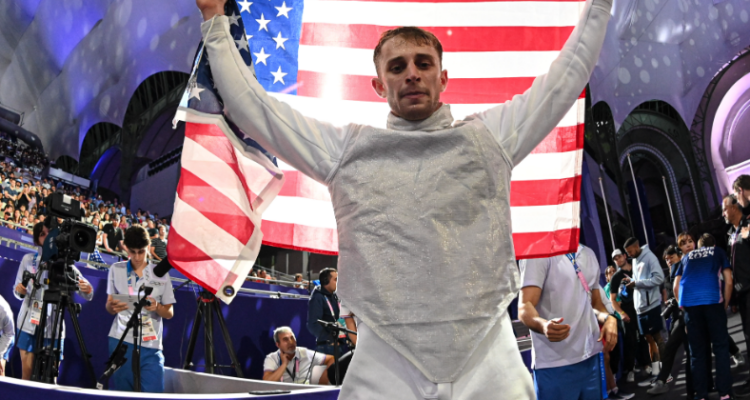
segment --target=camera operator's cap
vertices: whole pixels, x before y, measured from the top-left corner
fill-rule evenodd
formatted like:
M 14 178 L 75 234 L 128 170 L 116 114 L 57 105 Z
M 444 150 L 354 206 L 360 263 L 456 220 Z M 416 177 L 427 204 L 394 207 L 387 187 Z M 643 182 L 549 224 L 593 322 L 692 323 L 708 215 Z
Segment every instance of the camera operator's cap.
M 614 259 L 616 256 L 623 255 L 623 252 L 619 249 L 615 249 L 612 253 L 611 257 Z

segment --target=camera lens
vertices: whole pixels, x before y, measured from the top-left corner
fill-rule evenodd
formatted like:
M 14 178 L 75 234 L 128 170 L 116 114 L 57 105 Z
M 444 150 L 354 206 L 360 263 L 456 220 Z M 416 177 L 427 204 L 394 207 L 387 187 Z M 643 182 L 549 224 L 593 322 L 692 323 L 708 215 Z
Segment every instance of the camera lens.
M 73 238 L 75 245 L 80 248 L 84 248 L 88 247 L 88 246 L 90 239 L 89 235 L 85 232 L 83 231 L 80 231 L 76 232 Z

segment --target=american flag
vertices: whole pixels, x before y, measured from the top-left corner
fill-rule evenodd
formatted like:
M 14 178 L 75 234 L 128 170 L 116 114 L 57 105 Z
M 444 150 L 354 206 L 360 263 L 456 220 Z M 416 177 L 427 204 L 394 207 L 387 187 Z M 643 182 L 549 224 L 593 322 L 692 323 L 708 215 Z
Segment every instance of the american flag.
M 440 97 L 443 102 L 451 104 L 454 117 L 459 119 L 502 103 L 525 91 L 536 76 L 546 73 L 578 21 L 585 2 L 573 0 L 512 1 L 416 0 L 411 1 L 349 0 L 239 0 L 257 79 L 269 93 L 310 117 L 340 125 L 354 122 L 384 128 L 390 107 L 374 93 L 369 80 L 376 75 L 371 55 L 381 33 L 394 27 L 414 24 L 431 31 L 440 39 L 444 49 L 443 64 L 449 75 L 448 90 Z M 513 172 L 511 186 L 512 225 L 516 254 L 519 259 L 574 252 L 578 245 L 580 191 L 583 139 L 584 101 L 583 94 L 558 126 Z M 327 189 L 287 165 L 279 163 L 288 180 L 282 191 L 263 216 L 264 243 L 282 247 L 335 254 L 338 246 L 335 220 Z
M 194 67 L 174 122 L 185 121 L 185 139 L 181 159 L 181 170 L 167 250 L 170 263 L 183 274 L 226 302 L 230 302 L 252 269 L 262 242 L 261 215 L 283 187 L 284 175 L 275 164 L 275 158 L 267 153 L 251 139 L 247 138 L 228 120 L 223 117 L 223 101 L 215 89 L 210 69 L 210 61 L 201 44 L 196 55 Z M 236 2 L 229 0 L 224 12 L 233 19 L 231 33 L 238 47 L 247 46 L 247 40 Z M 240 141 L 252 145 L 248 151 L 241 150 Z M 248 53 L 242 57 L 248 66 L 252 62 Z

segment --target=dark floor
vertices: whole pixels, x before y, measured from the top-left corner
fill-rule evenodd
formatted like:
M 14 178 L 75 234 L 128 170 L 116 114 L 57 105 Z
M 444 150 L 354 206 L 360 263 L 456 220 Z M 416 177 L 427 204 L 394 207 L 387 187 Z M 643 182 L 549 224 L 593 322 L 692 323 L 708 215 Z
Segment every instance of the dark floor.
M 678 354 L 672 374 L 674 380 L 669 384 L 670 388 L 669 392 L 665 394 L 656 396 L 652 396 L 646 393 L 649 387 L 638 387 L 637 383 L 647 378 L 645 377 L 636 375 L 636 383 L 626 383 L 624 377 L 618 383 L 618 387 L 626 392 L 635 393 L 634 399 L 638 399 L 683 400 L 687 398 L 685 387 L 685 361 L 684 353 L 681 349 Z M 734 385 L 741 385 L 748 377 L 750 364 L 747 360 L 747 348 L 745 340 L 741 330 L 740 319 L 739 314 L 730 314 L 728 323 L 729 332 L 742 352 L 746 359 L 746 364 L 732 370 L 734 381 Z M 718 393 L 712 393 L 708 399 L 719 399 Z

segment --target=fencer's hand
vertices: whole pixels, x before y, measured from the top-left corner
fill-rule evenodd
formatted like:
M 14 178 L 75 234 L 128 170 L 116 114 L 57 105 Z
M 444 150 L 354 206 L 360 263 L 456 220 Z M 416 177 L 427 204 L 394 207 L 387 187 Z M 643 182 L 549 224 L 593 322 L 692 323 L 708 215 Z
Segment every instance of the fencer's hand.
M 112 310 L 115 314 L 123 311 L 129 308 L 127 303 L 116 300 L 113 298 L 109 298 L 107 304 L 110 310 Z
M 205 21 L 209 20 L 216 15 L 224 15 L 224 6 L 227 0 L 196 0 L 196 3 L 202 14 Z
M 631 322 L 630 321 L 630 318 L 628 314 L 626 312 L 622 311 L 623 312 L 618 312 L 618 313 L 623 321 L 627 323 Z
M 544 335 L 552 342 L 558 342 L 563 340 L 567 338 L 569 334 L 570 330 L 570 325 L 564 324 L 560 324 L 563 322 L 564 318 L 549 319 L 544 325 Z
M 617 342 L 618 335 L 617 328 L 617 322 L 616 318 L 612 317 L 608 318 L 602 327 L 598 341 L 602 341 L 603 338 L 606 343 L 604 350 L 609 353 L 615 346 Z
M 15 291 L 21 295 L 26 295 L 27 293 L 26 287 L 21 283 L 20 283 L 15 287 Z
M 92 286 L 89 283 L 82 279 L 79 279 L 79 283 L 78 287 L 80 292 L 86 294 L 90 294 L 93 290 Z
M 143 307 L 148 311 L 153 312 L 155 312 L 158 306 L 158 303 L 153 297 L 149 296 L 147 298 L 149 301 L 151 305 Z
M 748 239 L 748 237 L 750 234 L 750 226 L 745 226 L 747 227 L 743 227 L 741 231 L 741 237 L 744 239 Z

